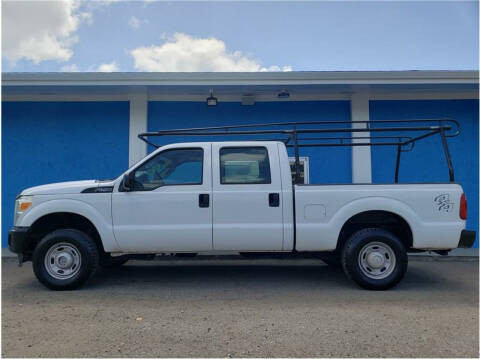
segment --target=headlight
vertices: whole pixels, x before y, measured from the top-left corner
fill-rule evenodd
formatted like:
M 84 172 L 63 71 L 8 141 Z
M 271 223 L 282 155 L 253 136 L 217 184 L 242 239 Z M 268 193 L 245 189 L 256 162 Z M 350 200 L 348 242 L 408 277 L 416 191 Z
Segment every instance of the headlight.
M 15 209 L 14 220 L 15 226 L 19 216 L 28 210 L 32 205 L 32 197 L 30 196 L 19 196 L 15 202 Z

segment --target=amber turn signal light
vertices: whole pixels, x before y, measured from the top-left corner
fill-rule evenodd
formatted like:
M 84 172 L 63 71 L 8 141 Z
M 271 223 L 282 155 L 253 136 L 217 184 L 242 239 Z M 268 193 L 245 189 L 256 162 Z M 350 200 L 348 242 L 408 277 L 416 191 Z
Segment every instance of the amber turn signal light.
M 19 210 L 22 211 L 22 212 L 27 210 L 32 204 L 32 202 L 21 202 L 19 206 Z

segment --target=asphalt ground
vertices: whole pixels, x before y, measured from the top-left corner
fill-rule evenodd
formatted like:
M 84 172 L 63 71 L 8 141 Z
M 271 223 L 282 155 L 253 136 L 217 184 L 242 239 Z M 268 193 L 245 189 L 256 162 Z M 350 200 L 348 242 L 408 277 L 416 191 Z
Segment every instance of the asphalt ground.
M 99 271 L 86 286 L 77 291 L 59 292 L 47 290 L 34 277 L 30 262 L 19 268 L 13 259 L 2 259 L 2 357 L 339 357 L 479 357 L 479 336 L 478 258 L 437 260 L 417 257 L 411 259 L 406 277 L 395 289 L 379 292 L 362 290 L 347 279 L 341 270 L 329 267 L 318 260 L 220 260 L 216 259 L 142 262 L 135 260 L 120 268 Z

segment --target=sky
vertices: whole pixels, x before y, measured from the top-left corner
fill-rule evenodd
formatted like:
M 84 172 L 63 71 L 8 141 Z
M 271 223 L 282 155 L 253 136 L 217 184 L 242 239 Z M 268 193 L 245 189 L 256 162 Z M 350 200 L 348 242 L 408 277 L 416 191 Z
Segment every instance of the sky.
M 473 1 L 377 1 L 373 2 L 357 1 L 295 1 L 267 2 L 201 1 L 189 2 L 100 0 L 96 1 L 2 1 L 2 70 L 7 72 L 98 71 L 106 72 L 155 71 L 317 71 L 396 70 L 477 70 L 479 58 L 478 3 Z

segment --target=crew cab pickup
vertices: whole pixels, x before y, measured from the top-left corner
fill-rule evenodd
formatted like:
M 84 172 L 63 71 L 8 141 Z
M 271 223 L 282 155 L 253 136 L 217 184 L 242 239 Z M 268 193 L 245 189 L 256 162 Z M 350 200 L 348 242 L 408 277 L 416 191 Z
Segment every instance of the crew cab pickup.
M 347 275 L 360 286 L 370 289 L 385 289 L 395 286 L 407 271 L 407 252 L 433 250 L 443 254 L 452 248 L 473 246 L 475 232 L 465 230 L 467 213 L 466 200 L 461 185 L 454 183 L 422 184 L 384 184 L 292 185 L 292 173 L 285 143 L 281 141 L 223 141 L 177 143 L 160 147 L 114 180 L 92 180 L 51 184 L 26 189 L 18 195 L 15 205 L 15 223 L 9 234 L 9 248 L 19 255 L 19 263 L 32 260 L 34 273 L 40 282 L 52 290 L 73 289 L 85 283 L 94 273 L 98 266 L 109 267 L 122 264 L 134 256 L 153 257 L 157 254 L 193 255 L 199 253 L 224 253 L 239 252 L 246 256 L 264 253 L 289 253 L 293 256 L 308 253 L 319 257 L 329 264 L 342 266 Z

